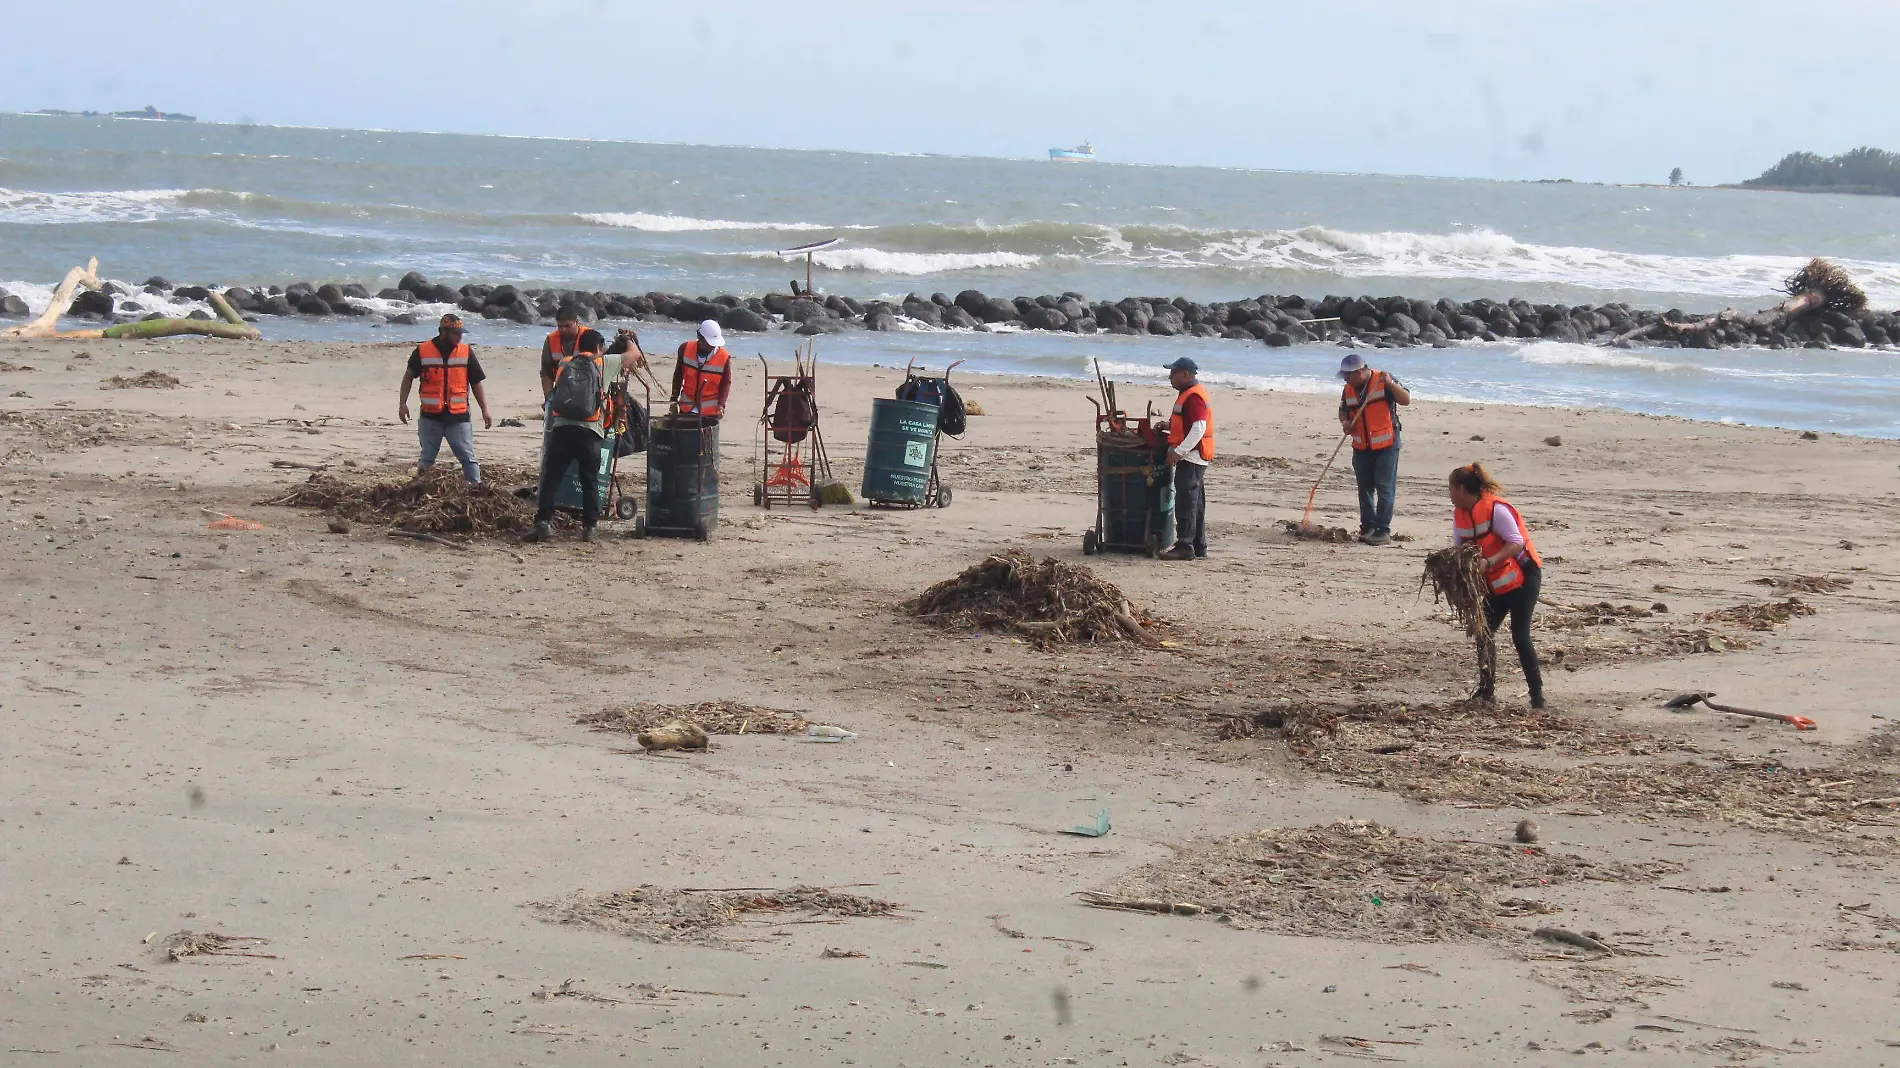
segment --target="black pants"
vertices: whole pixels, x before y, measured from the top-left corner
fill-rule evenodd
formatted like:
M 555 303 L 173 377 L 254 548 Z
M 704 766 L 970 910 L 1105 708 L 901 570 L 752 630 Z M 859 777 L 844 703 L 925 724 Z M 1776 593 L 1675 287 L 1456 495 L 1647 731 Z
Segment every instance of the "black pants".
M 1511 635 L 1532 699 L 1543 697 L 1541 669 L 1531 636 L 1532 615 L 1541 590 L 1541 567 L 1526 560 L 1520 560 L 1525 577 L 1523 584 L 1508 594 L 1487 596 L 1484 607 L 1487 626 L 1494 636 L 1507 613 L 1511 622 Z M 1494 690 L 1494 680 L 1490 665 L 1481 665 L 1478 693 L 1490 697 Z
M 1173 466 L 1173 480 L 1175 495 L 1176 547 L 1190 547 L 1197 556 L 1205 556 L 1207 548 L 1204 520 L 1205 506 L 1205 480 L 1206 466 L 1183 460 Z
M 536 522 L 549 522 L 555 512 L 555 501 L 570 464 L 578 464 L 578 475 L 582 491 L 584 527 L 597 525 L 599 506 L 598 480 L 603 439 L 586 426 L 564 425 L 550 429 L 540 474 L 539 500 Z

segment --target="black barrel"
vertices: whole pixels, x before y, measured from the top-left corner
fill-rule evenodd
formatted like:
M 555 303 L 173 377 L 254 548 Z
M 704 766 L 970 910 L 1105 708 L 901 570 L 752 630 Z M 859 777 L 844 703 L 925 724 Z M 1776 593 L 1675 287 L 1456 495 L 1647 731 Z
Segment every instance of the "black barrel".
M 1165 444 L 1150 446 L 1136 438 L 1123 440 L 1121 435 L 1098 436 L 1099 527 L 1095 539 L 1085 539 L 1086 551 L 1114 550 L 1155 553 L 1173 541 L 1174 498 L 1171 474 L 1165 462 Z
M 648 490 L 648 513 L 636 519 L 636 536 L 647 534 L 690 537 L 707 540 L 718 522 L 718 481 L 719 429 L 717 420 L 702 420 L 696 416 L 672 415 L 652 421 L 647 456 Z
M 941 408 L 932 404 L 881 398 L 873 400 L 866 460 L 860 495 L 873 503 L 920 506 L 926 503 Z

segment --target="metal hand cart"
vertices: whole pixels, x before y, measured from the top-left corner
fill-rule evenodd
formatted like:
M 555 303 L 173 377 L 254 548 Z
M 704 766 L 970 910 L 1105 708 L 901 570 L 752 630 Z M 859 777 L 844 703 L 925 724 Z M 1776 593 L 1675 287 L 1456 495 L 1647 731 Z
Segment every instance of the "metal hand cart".
M 769 509 L 776 503 L 788 507 L 804 503 L 816 511 L 822 504 L 821 486 L 833 477 L 819 426 L 819 412 L 816 396 L 815 342 L 808 341 L 796 350 L 794 374 L 774 376 L 764 355 L 759 355 L 765 374 L 765 395 L 755 438 L 755 468 L 759 473 L 753 489 L 754 505 Z

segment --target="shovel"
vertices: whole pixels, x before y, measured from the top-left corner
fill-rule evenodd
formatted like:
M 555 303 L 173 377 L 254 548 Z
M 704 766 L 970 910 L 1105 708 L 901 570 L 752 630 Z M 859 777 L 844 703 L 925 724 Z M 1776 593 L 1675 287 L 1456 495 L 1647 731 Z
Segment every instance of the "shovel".
M 1699 704 L 1718 712 L 1774 721 L 1793 726 L 1798 730 L 1817 730 L 1816 722 L 1806 717 L 1766 712 L 1716 703 L 1710 699 L 1717 695 L 1713 692 L 1700 691 L 1682 694 L 1666 702 L 1664 707 L 1681 710 L 1689 709 Z

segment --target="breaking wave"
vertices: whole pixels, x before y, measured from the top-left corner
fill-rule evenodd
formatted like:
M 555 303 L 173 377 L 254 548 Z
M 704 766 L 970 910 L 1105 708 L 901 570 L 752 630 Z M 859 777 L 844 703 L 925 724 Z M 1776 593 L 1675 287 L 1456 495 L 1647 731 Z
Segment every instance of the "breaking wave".
M 602 226 L 658 232 L 718 231 L 723 230 L 803 231 L 841 229 L 816 223 L 796 222 L 788 223 L 766 222 L 753 222 L 698 218 L 667 214 L 603 212 L 599 213 L 577 213 L 577 218 Z

